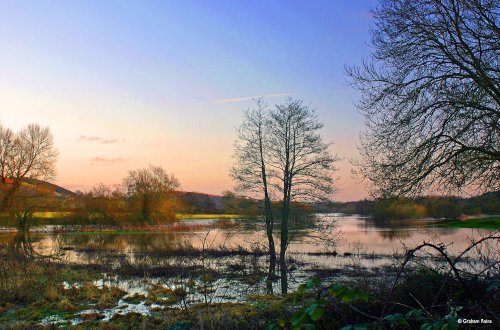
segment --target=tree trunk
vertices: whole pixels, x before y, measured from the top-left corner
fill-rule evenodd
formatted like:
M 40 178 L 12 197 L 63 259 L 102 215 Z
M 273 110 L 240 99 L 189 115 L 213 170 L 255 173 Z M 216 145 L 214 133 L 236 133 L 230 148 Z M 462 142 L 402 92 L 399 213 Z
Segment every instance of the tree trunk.
M 288 291 L 288 283 L 287 274 L 286 261 L 285 259 L 281 259 L 280 262 L 280 269 L 281 287 L 281 291 L 282 295 L 286 295 Z
M 289 211 L 289 207 L 288 188 L 285 189 L 285 194 L 282 207 L 281 231 L 280 250 L 280 266 L 281 284 L 282 294 L 286 294 L 287 292 L 288 285 L 286 267 L 286 254 L 288 239 L 288 233 Z
M 276 259 L 276 251 L 274 239 L 273 234 L 274 220 L 272 212 L 271 205 L 268 195 L 267 191 L 266 190 L 265 195 L 266 195 L 265 199 L 266 227 L 266 231 L 268 242 L 270 260 L 274 261 L 275 263 Z
M 263 187 L 265 199 L 264 198 L 265 203 L 266 231 L 268 242 L 270 264 L 268 278 L 268 291 L 272 291 L 272 277 L 274 276 L 276 260 L 276 251 L 273 234 L 274 223 L 274 219 L 271 207 L 271 203 L 268 191 L 267 177 L 266 166 L 264 156 L 262 130 L 260 125 L 258 130 L 259 140 L 259 151 L 261 167 L 261 174 L 263 183 Z
M 148 194 L 146 193 L 143 194 L 141 209 L 141 216 L 143 221 L 148 222 L 150 221 L 150 199 Z
M 276 256 L 275 254 L 274 259 L 270 258 L 269 260 L 269 264 L 268 273 L 266 281 L 266 288 L 267 294 L 273 295 L 273 288 L 272 284 L 275 274 L 276 270 Z

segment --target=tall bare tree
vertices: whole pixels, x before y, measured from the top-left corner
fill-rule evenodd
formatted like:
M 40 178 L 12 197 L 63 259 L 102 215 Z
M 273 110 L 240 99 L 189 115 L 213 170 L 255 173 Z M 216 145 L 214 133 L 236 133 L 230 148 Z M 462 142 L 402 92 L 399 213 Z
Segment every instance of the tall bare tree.
M 264 197 L 266 229 L 267 234 L 270 258 L 276 261 L 276 254 L 273 236 L 274 217 L 271 208 L 271 202 L 269 190 L 268 179 L 267 157 L 266 153 L 269 146 L 267 140 L 269 127 L 266 125 L 268 108 L 262 99 L 256 101 L 256 109 L 245 111 L 243 122 L 237 130 L 237 139 L 235 143 L 235 151 L 234 153 L 235 163 L 230 172 L 233 179 L 237 181 L 239 190 L 250 191 L 261 193 Z
M 328 199 L 334 191 L 332 175 L 335 169 L 334 163 L 339 159 L 330 152 L 331 144 L 323 142 L 319 132 L 323 126 L 319 121 L 315 112 L 299 100 L 288 99 L 284 104 L 278 105 L 273 109 L 267 110 L 262 101 L 258 101 L 256 110 L 246 112 L 243 123 L 238 132 L 238 137 L 235 149 L 236 163 L 231 172 L 233 177 L 244 189 L 261 191 L 265 198 L 268 240 L 272 243 L 272 225 L 274 221 L 271 206 L 273 195 L 280 204 L 280 252 L 282 292 L 286 294 L 287 286 L 285 258 L 290 238 L 291 205 L 293 201 L 314 201 Z
M 234 153 L 235 163 L 230 172 L 231 176 L 238 184 L 238 189 L 245 191 L 252 191 L 263 195 L 264 201 L 266 232 L 268 243 L 270 262 L 268 279 L 270 280 L 274 274 L 276 262 L 276 249 L 273 234 L 274 222 L 274 218 L 271 206 L 271 201 L 268 182 L 269 170 L 267 166 L 269 145 L 268 144 L 269 127 L 268 122 L 268 107 L 262 99 L 256 100 L 256 109 L 245 111 L 243 122 L 237 130 L 237 138 L 235 142 L 235 149 Z M 270 281 L 268 284 L 268 290 L 272 292 L 272 286 Z
M 2 185 L 3 196 L 0 211 L 6 211 L 12 207 L 12 203 L 16 194 L 19 190 L 23 181 L 28 178 L 36 179 L 44 181 L 49 181 L 55 179 L 55 164 L 57 156 L 57 152 L 54 147 L 53 137 L 48 127 L 43 128 L 37 124 L 31 124 L 15 133 L 11 130 L 0 125 L 0 181 Z
M 166 210 L 162 208 L 162 203 L 166 202 L 166 198 L 176 189 L 180 186 L 178 179 L 171 174 L 170 175 L 161 167 L 151 165 L 147 168 L 129 171 L 128 176 L 124 179 L 124 183 L 128 195 L 131 199 L 139 204 L 139 215 L 142 221 L 148 222 L 160 220 L 172 220 L 174 214 L 166 214 L 174 212 L 171 210 Z M 165 212 L 166 211 L 172 211 L 173 212 Z
M 287 282 L 285 258 L 287 249 L 290 242 L 289 231 L 291 216 L 291 201 L 309 201 L 328 200 L 335 191 L 333 185 L 334 181 L 332 176 L 335 169 L 334 164 L 339 159 L 330 152 L 331 144 L 323 142 L 319 132 L 323 127 L 314 110 L 303 104 L 302 100 L 294 100 L 290 98 L 283 105 L 277 105 L 275 110 L 270 113 L 269 124 L 269 152 L 271 156 L 269 166 L 273 169 L 274 187 L 280 193 L 281 209 L 280 252 L 282 293 L 287 293 Z
M 372 193 L 376 196 L 395 194 L 410 195 L 420 193 L 430 189 L 462 189 L 485 191 L 499 188 L 500 170 L 499 132 L 500 114 L 500 29 L 499 24 L 500 2 L 496 0 L 380 0 L 378 7 L 373 12 L 375 24 L 371 32 L 372 56 L 360 67 L 347 69 L 355 87 L 361 91 L 362 97 L 358 107 L 366 118 L 366 131 L 362 134 L 360 147 L 361 159 L 356 173 L 370 181 Z

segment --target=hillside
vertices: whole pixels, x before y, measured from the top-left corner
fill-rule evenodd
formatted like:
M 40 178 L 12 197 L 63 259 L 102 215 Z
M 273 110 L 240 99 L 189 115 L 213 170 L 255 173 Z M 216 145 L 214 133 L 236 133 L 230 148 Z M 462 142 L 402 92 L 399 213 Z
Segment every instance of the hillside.
M 55 184 L 43 181 L 36 179 L 29 178 L 25 178 L 23 183 L 27 186 L 36 187 L 36 189 L 42 189 L 47 192 L 53 192 L 56 196 L 61 197 L 73 197 L 77 194 L 67 189 Z
M 75 193 L 67 189 L 55 184 L 47 182 L 32 178 L 23 178 L 21 186 L 21 191 L 26 193 L 26 192 L 31 194 L 36 193 L 48 194 L 58 198 L 71 198 L 75 196 Z M 0 191 L 6 191 L 12 183 L 11 181 L 7 181 L 7 183 L 0 183 Z
M 177 191 L 176 194 L 179 198 L 182 204 L 181 208 L 183 213 L 219 213 L 223 211 L 223 196 L 196 192 L 191 192 Z

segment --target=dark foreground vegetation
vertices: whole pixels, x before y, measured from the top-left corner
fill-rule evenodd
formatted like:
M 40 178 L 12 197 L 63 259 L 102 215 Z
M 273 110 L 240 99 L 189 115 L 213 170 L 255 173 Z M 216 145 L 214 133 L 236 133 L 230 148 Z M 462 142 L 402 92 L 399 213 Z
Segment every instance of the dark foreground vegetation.
M 266 258 L 264 251 L 234 250 L 181 250 L 156 256 L 162 261 L 172 256 L 177 263 L 156 263 L 149 257 L 133 262 L 113 254 L 103 255 L 90 264 L 67 264 L 59 256 L 41 257 L 21 244 L 0 246 L 0 329 L 264 329 L 457 329 L 463 320 L 478 320 L 476 324 L 461 324 L 460 328 L 493 329 L 500 320 L 500 274 L 498 268 L 498 236 L 487 236 L 475 241 L 461 254 L 454 256 L 447 254 L 445 246 L 423 243 L 394 258 L 392 265 L 373 270 L 359 266 L 349 269 L 318 269 L 310 273 L 311 280 L 305 281 L 290 293 L 285 295 L 251 294 L 236 302 L 214 300 L 217 279 L 223 278 L 258 287 L 266 277 L 266 266 L 258 263 L 258 258 Z M 132 294 L 120 287 L 118 278 L 142 281 L 145 289 L 139 293 Z M 216 261 L 224 257 L 238 258 L 222 267 Z M 147 306 L 148 311 L 130 310 L 125 306 Z M 330 258 L 348 257 L 334 254 Z M 293 260 L 289 260 L 289 268 L 293 269 Z M 187 263 L 190 257 L 197 263 Z M 198 300 L 189 300 L 197 294 Z M 113 263 L 118 257 L 119 263 Z

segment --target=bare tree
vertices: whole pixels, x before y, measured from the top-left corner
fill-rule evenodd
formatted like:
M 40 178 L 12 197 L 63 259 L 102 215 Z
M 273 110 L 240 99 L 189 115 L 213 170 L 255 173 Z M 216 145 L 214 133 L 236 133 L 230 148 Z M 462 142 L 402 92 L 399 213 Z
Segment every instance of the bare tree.
M 267 167 L 268 157 L 266 153 L 269 147 L 267 141 L 269 128 L 267 124 L 267 106 L 261 98 L 256 101 L 256 109 L 245 111 L 243 122 L 237 130 L 237 137 L 234 154 L 235 163 L 230 172 L 231 176 L 238 184 L 238 190 L 250 191 L 260 193 L 264 196 L 266 231 L 268 241 L 269 255 L 272 263 L 276 260 L 276 253 L 273 235 L 274 219 L 271 207 L 271 203 L 268 180 L 269 171 Z
M 86 219 L 99 224 L 108 224 L 117 223 L 124 218 L 126 213 L 125 204 L 125 194 L 121 185 L 110 186 L 100 183 L 91 188 L 88 192 L 79 196 L 82 205 L 81 210 L 81 216 L 85 217 Z
M 267 106 L 261 98 L 256 101 L 256 109 L 245 111 L 243 122 L 237 130 L 237 137 L 234 154 L 235 163 L 230 172 L 231 176 L 238 184 L 238 190 L 250 191 L 261 193 L 264 197 L 264 201 L 266 232 L 268 243 L 269 257 L 268 292 L 272 294 L 272 285 L 271 280 L 275 273 L 276 259 L 276 249 L 273 235 L 274 219 L 271 203 L 268 180 L 268 169 L 266 165 L 268 161 L 266 153 L 269 148 L 267 139 L 269 131 L 267 115 Z
M 331 154 L 330 150 L 331 144 L 323 142 L 319 131 L 324 125 L 318 121 L 317 114 L 300 100 L 294 100 L 290 98 L 283 105 L 277 105 L 275 110 L 270 114 L 269 125 L 270 129 L 269 140 L 269 152 L 271 156 L 269 166 L 273 169 L 274 187 L 280 193 L 281 209 L 280 250 L 282 294 L 287 292 L 287 282 L 285 258 L 289 242 L 289 228 L 291 217 L 291 201 L 309 201 L 328 200 L 335 191 L 333 185 L 334 181 L 332 175 L 335 170 L 334 164 L 339 158 Z
M 290 229 L 289 223 L 293 215 L 291 208 L 292 202 L 297 201 L 307 202 L 328 199 L 334 192 L 332 175 L 335 169 L 334 163 L 339 159 L 330 152 L 331 144 L 323 142 L 319 131 L 323 126 L 319 121 L 314 111 L 305 105 L 299 100 L 288 99 L 285 103 L 265 112 L 266 108 L 262 101 L 258 101 L 256 110 L 246 112 L 244 121 L 238 131 L 238 138 L 235 148 L 235 155 L 236 163 L 232 170 L 232 176 L 239 184 L 241 188 L 254 191 L 260 190 L 264 196 L 266 208 L 266 228 L 269 242 L 275 244 L 272 240 L 272 225 L 274 221 L 271 206 L 271 200 L 273 196 L 279 201 L 281 214 L 280 243 L 280 252 L 282 288 L 282 292 L 286 293 L 287 289 L 285 260 L 286 252 L 290 239 L 289 233 Z
M 347 69 L 355 87 L 361 91 L 363 97 L 357 106 L 366 117 L 366 131 L 362 134 L 360 147 L 361 159 L 357 164 L 357 174 L 371 182 L 372 193 L 376 196 L 395 194 L 417 194 L 429 189 L 459 189 L 465 187 L 469 190 L 485 191 L 498 188 L 499 176 L 500 66 L 500 36 L 499 21 L 500 3 L 496 0 L 380 0 L 380 4 L 373 12 L 375 21 L 371 41 L 374 50 L 370 58 L 360 67 Z
M 15 195 L 19 190 L 23 181 L 28 178 L 49 181 L 55 179 L 55 164 L 57 156 L 53 141 L 53 137 L 48 127 L 43 128 L 36 124 L 31 124 L 16 133 L 11 130 L 0 125 L 0 181 L 2 184 L 3 195 L 0 211 L 6 211 L 11 208 Z
M 180 186 L 179 182 L 173 175 L 169 175 L 162 167 L 151 165 L 147 168 L 129 171 L 128 176 L 123 180 L 128 194 L 132 201 L 139 204 L 139 214 L 142 221 L 149 222 L 165 219 L 170 221 L 175 215 L 166 213 L 173 213 L 173 210 L 165 210 L 162 204 L 166 204 L 166 198 L 176 189 Z

